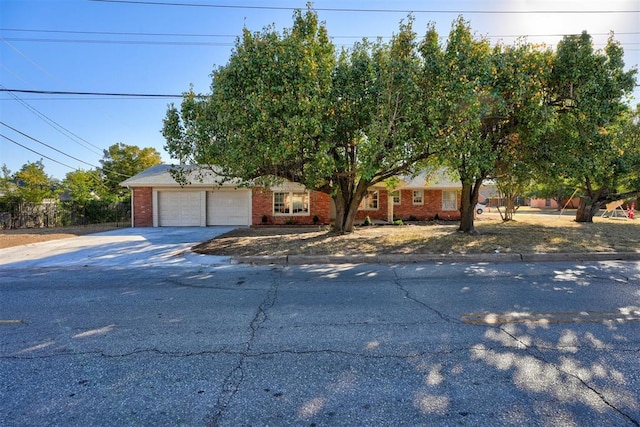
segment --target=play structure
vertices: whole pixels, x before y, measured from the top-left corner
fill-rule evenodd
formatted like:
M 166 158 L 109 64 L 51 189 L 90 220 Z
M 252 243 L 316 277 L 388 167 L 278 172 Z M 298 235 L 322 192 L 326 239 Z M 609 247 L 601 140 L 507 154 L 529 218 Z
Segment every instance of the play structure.
M 621 207 L 625 202 L 625 200 L 618 200 L 606 204 L 606 209 L 602 216 L 603 217 L 607 217 L 614 218 L 619 216 L 625 218 L 634 219 L 635 203 L 632 203 L 630 207 L 626 210 Z

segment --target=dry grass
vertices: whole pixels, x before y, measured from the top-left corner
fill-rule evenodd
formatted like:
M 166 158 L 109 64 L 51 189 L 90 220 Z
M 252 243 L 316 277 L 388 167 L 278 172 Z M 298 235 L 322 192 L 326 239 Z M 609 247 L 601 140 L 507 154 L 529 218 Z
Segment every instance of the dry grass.
M 504 253 L 576 253 L 599 252 L 640 252 L 640 221 L 634 220 L 596 217 L 593 224 L 576 223 L 570 213 L 561 216 L 556 213 L 542 214 L 518 213 L 513 221 L 504 223 L 497 214 L 485 214 L 475 222 L 480 235 L 469 235 L 457 232 L 458 222 L 439 222 L 394 226 L 358 227 L 355 232 L 347 235 L 340 235 L 330 232 L 328 228 L 245 228 L 235 230 L 194 248 L 197 252 L 218 255 L 244 256 L 267 255 L 324 255 L 409 254 L 448 254 L 465 253 L 470 254 L 499 252 Z
M 60 239 L 90 234 L 99 232 L 112 230 L 118 228 L 110 224 L 95 225 L 68 227 L 43 228 L 25 229 L 0 230 L 0 249 L 34 243 Z

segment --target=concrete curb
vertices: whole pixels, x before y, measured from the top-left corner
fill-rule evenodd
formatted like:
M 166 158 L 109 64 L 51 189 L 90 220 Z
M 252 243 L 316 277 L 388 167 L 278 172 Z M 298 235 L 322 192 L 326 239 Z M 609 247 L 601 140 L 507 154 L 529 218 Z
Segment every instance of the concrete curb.
M 373 254 L 351 255 L 296 255 L 264 256 L 243 256 L 231 257 L 231 262 L 239 264 L 269 265 L 273 264 L 286 265 L 333 264 L 365 264 L 369 263 L 384 264 L 413 263 L 434 263 L 439 262 L 458 263 L 498 263 L 521 262 L 576 262 L 599 261 L 640 261 L 640 252 L 609 253 L 605 252 L 595 253 L 533 253 L 529 254 L 507 253 L 459 254 Z

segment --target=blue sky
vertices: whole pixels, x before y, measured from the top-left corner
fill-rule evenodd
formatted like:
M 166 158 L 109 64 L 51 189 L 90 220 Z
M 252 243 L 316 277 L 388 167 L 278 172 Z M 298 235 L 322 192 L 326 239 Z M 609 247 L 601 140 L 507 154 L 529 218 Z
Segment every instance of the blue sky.
M 138 0 L 129 2 L 78 0 L 0 0 L 0 89 L 131 94 L 182 94 L 192 83 L 196 92 L 208 93 L 213 66 L 226 64 L 236 36 L 246 27 L 253 32 L 272 24 L 279 29 L 291 26 L 291 7 L 305 8 L 305 0 L 156 0 L 165 3 L 188 3 L 195 6 L 158 5 Z M 452 21 L 461 13 L 478 34 L 488 36 L 493 41 L 511 42 L 519 35 L 527 36 L 530 42 L 544 42 L 554 47 L 563 34 L 579 33 L 584 29 L 593 35 L 596 47 L 603 47 L 609 31 L 613 30 L 624 48 L 627 68 L 640 63 L 640 0 L 576 1 L 511 0 L 392 1 L 318 0 L 313 3 L 337 45 L 350 45 L 358 37 L 389 37 L 409 11 L 415 11 L 415 28 L 420 36 L 429 21 L 435 22 L 441 35 L 446 37 Z M 48 174 L 61 179 L 70 171 L 98 166 L 104 148 L 119 142 L 158 149 L 166 163 L 171 161 L 163 150 L 164 140 L 160 132 L 168 103 L 180 99 L 29 94 L 0 92 L 0 154 L 0 165 L 5 164 L 14 173 L 24 164 L 42 159 Z M 629 11 L 625 13 L 584 13 L 586 11 Z M 522 13 L 471 13 L 480 11 L 509 11 Z M 582 13 L 532 13 L 563 10 Z M 633 102 L 640 102 L 640 90 L 636 89 Z M 284 9 L 257 9 L 250 6 L 267 6 Z M 321 10 L 333 8 L 358 10 L 347 11 Z M 204 7 L 200 5 L 232 7 Z

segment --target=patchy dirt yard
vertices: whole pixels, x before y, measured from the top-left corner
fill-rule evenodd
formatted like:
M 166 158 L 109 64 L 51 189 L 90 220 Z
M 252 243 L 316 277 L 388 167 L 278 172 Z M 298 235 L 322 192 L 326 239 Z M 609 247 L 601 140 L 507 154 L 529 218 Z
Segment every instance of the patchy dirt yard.
M 358 227 L 354 233 L 343 235 L 332 233 L 328 227 L 302 228 L 241 228 L 194 247 L 195 252 L 216 255 L 245 256 L 260 255 L 350 255 L 382 253 L 399 254 L 408 253 L 443 254 L 467 253 L 471 254 L 500 252 L 505 253 L 576 253 L 599 252 L 640 252 L 640 220 L 634 220 L 596 217 L 593 224 L 576 223 L 572 215 L 548 214 L 517 214 L 514 221 L 503 223 L 498 214 L 485 214 L 475 222 L 480 235 L 468 235 L 457 232 L 458 222 L 434 222 L 410 224 L 399 226 L 388 225 L 380 226 Z
M 90 225 L 86 226 L 66 227 L 48 228 L 26 229 L 0 230 L 0 249 L 5 248 L 18 246 L 33 243 L 66 238 L 84 235 L 116 229 L 117 227 L 109 225 Z

